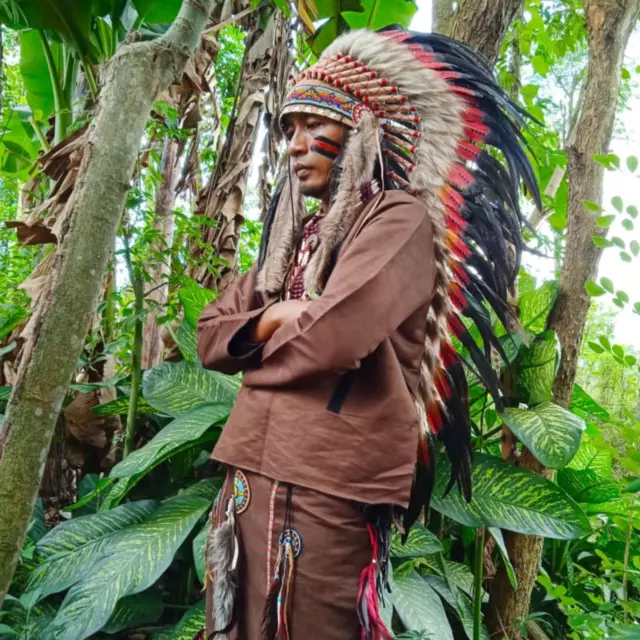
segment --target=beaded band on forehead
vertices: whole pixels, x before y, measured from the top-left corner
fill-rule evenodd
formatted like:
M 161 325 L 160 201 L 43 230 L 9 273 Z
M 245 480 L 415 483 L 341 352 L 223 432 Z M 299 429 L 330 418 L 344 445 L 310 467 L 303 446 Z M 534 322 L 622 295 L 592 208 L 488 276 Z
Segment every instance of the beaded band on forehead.
M 284 105 L 280 115 L 280 121 L 286 114 L 298 112 L 314 114 L 328 117 L 349 126 L 354 126 L 354 111 L 361 103 L 352 96 L 331 87 L 311 85 L 298 85 L 293 88 L 286 97 Z

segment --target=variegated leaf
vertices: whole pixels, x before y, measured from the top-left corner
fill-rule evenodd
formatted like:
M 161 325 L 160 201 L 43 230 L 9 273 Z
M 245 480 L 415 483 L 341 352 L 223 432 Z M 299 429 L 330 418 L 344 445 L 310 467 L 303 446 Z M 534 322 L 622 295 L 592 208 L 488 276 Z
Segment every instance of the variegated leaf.
M 493 527 L 489 527 L 488 530 L 495 541 L 497 545 L 511 585 L 514 591 L 517 591 L 518 586 L 516 574 L 508 553 L 501 529 Z
M 548 315 L 558 296 L 560 287 L 558 281 L 549 281 L 536 290 L 524 293 L 520 297 L 518 303 L 520 314 L 520 320 L 524 328 L 532 333 L 536 334 L 545 330 Z
M 124 630 L 134 628 L 144 624 L 156 623 L 160 618 L 164 610 L 164 606 L 161 595 L 156 589 L 151 589 L 144 592 L 123 598 L 118 602 L 114 611 L 106 625 L 103 627 L 102 631 L 109 634 L 117 634 Z
M 213 425 L 225 420 L 229 413 L 229 405 L 213 404 L 205 404 L 177 417 L 160 431 L 154 438 L 141 448 L 133 452 L 112 469 L 110 476 L 120 478 L 136 474 L 154 467 L 173 453 L 180 449 L 186 444 L 198 439 Z
M 87 577 L 94 569 L 97 562 L 105 553 L 105 548 L 115 533 L 144 521 L 159 504 L 154 501 L 148 500 L 126 504 L 107 512 L 76 518 L 58 525 L 39 541 L 36 547 L 36 558 L 40 563 L 32 572 L 28 585 L 28 591 L 39 589 L 42 597 L 64 590 Z
M 465 564 L 447 560 L 435 554 L 422 560 L 421 564 L 423 564 L 432 572 L 442 577 L 455 589 L 459 589 L 469 596 L 472 596 L 474 587 L 474 577 L 469 566 Z
M 391 550 L 392 557 L 400 559 L 408 559 L 422 557 L 431 554 L 442 552 L 443 548 L 441 543 L 435 535 L 420 523 L 416 522 L 413 526 L 410 532 L 406 543 L 402 544 L 400 535 L 395 529 L 393 532 Z
M 195 635 L 206 625 L 206 616 L 205 601 L 203 600 L 195 605 L 187 611 L 175 627 L 170 636 L 170 640 L 192 640 Z
M 604 408 L 595 400 L 579 385 L 575 383 L 569 408 L 572 411 L 580 411 L 579 415 L 585 414 L 602 420 L 608 420 L 610 416 L 607 410 Z
M 126 396 L 122 396 L 113 400 L 96 406 L 92 408 L 92 413 L 105 416 L 116 415 L 127 415 L 129 408 L 129 398 Z M 150 415 L 155 413 L 155 410 L 143 398 L 139 398 L 138 402 L 137 413 L 140 415 Z
M 530 409 L 506 408 L 502 415 L 503 421 L 526 447 L 530 450 L 537 460 L 546 466 L 553 469 L 561 469 L 572 459 L 578 450 L 585 425 L 582 419 L 563 408 L 551 402 L 546 402 Z
M 473 640 L 473 635 L 474 625 L 472 608 L 470 600 L 459 591 L 454 594 L 444 578 L 437 576 L 428 575 L 423 578 L 443 600 L 447 604 L 455 611 L 460 621 L 469 640 Z M 489 640 L 489 633 L 483 624 L 480 629 L 480 638 L 483 640 Z
M 598 476 L 605 478 L 612 478 L 612 452 L 603 448 L 598 448 L 590 442 L 583 441 L 580 446 L 576 454 L 567 467 L 572 469 L 579 470 L 589 469 L 597 473 Z
M 192 545 L 194 564 L 198 578 L 202 584 L 204 583 L 205 569 L 205 553 L 206 543 L 209 531 L 209 521 L 202 528 L 198 534 L 194 537 Z
M 530 346 L 523 349 L 518 362 L 517 391 L 519 401 L 529 405 L 535 405 L 549 401 L 553 398 L 552 391 L 552 386 L 560 356 L 560 347 L 556 332 L 548 331 L 536 337 Z
M 559 539 L 574 539 L 590 532 L 591 528 L 584 512 L 560 487 L 540 476 L 519 468 L 511 466 L 495 456 L 475 454 L 472 475 L 473 499 L 468 504 L 457 490 L 452 490 L 445 498 L 444 493 L 450 477 L 450 465 L 445 455 L 438 458 L 436 484 L 432 501 L 432 507 L 459 523 L 476 528 L 483 525 L 515 531 L 521 533 Z
M 436 640 L 453 640 L 453 635 L 442 604 L 439 597 L 434 591 L 416 572 L 412 570 L 407 576 L 395 577 L 393 593 L 394 607 L 400 619 L 407 630 L 417 630 L 431 634 L 426 637 Z
M 569 468 L 564 468 L 558 474 L 558 484 L 576 501 L 582 503 L 601 503 L 620 498 L 620 487 L 618 483 L 609 478 L 599 476 L 596 472 L 591 469 L 576 470 Z
M 138 593 L 150 587 L 170 565 L 176 552 L 210 503 L 206 499 L 189 496 L 182 496 L 165 502 L 142 523 L 114 535 L 105 551 L 106 557 L 98 564 L 93 566 L 90 575 L 69 590 L 50 629 L 58 640 L 81 640 L 100 630 L 107 622 L 121 598 Z
M 143 381 L 143 394 L 146 400 L 159 412 L 176 417 L 205 404 L 215 403 L 225 406 L 230 410 L 234 403 L 241 384 L 240 379 L 204 369 L 198 364 L 186 362 L 178 363 L 164 363 L 146 372 Z

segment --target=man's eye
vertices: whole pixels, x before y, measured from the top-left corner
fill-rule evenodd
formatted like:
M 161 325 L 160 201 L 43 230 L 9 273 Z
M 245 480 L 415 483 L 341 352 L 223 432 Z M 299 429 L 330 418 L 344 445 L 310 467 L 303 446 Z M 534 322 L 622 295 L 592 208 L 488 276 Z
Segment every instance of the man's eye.
M 320 123 L 318 122 L 312 121 L 307 123 L 307 128 L 313 130 L 317 129 L 320 125 Z

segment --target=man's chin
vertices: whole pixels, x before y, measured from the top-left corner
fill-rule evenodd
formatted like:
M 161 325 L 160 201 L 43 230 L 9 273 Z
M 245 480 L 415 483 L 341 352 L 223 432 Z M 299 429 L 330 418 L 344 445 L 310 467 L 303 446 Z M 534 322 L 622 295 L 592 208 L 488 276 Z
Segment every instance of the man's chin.
M 326 189 L 326 185 L 319 186 L 321 185 L 300 182 L 300 192 L 306 197 L 321 199 L 325 193 Z

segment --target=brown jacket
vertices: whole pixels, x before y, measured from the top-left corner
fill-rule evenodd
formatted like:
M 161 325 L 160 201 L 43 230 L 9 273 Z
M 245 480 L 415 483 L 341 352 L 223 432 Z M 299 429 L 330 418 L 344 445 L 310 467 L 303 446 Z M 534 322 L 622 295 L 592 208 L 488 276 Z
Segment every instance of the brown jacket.
M 417 450 L 418 416 L 412 397 L 418 383 L 426 329 L 426 319 L 434 285 L 435 267 L 431 221 L 425 206 L 404 191 L 386 192 L 380 202 L 366 206 L 343 244 L 322 296 L 311 304 L 298 321 L 281 327 L 263 347 L 248 352 L 238 343 L 246 340 L 248 323 L 265 311 L 257 305 L 255 268 L 237 280 L 203 312 L 198 325 L 198 353 L 204 367 L 231 375 L 244 370 L 243 388 L 211 457 L 224 463 L 329 494 L 366 503 L 408 504 Z

